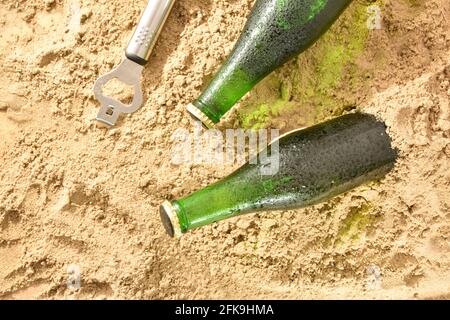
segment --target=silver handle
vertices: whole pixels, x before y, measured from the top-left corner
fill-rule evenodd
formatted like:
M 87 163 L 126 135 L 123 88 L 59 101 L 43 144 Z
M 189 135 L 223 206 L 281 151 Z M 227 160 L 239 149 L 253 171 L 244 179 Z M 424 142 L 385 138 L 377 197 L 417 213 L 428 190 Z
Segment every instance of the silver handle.
M 175 0 L 150 0 L 147 5 L 131 39 L 126 50 L 126 56 L 131 60 L 142 65 L 146 64 L 148 61 L 157 39 L 173 6 Z

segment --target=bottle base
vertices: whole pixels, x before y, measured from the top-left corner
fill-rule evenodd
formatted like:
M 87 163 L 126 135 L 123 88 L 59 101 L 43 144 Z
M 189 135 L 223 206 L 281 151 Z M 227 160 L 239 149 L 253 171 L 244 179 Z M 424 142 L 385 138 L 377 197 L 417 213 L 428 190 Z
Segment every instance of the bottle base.
M 208 129 L 210 129 L 214 128 L 215 124 L 199 109 L 194 105 L 192 104 L 190 104 L 186 106 L 186 108 L 187 112 L 196 120 L 197 120 L 201 121 L 204 126 Z
M 160 216 L 164 227 L 168 235 L 173 238 L 177 238 L 182 236 L 182 234 L 179 221 L 176 210 L 173 206 L 169 201 L 165 201 L 160 207 Z

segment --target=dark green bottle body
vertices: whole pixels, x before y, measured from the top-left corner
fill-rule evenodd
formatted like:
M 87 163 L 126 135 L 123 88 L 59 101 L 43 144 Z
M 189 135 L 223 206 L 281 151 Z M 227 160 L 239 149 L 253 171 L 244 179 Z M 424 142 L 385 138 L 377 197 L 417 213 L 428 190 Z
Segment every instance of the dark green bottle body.
M 385 125 L 370 115 L 357 113 L 343 116 L 321 124 L 286 135 L 279 140 L 279 170 L 274 175 L 266 176 L 261 174 L 261 163 L 245 165 L 226 178 L 191 195 L 171 203 L 171 208 L 174 212 L 177 225 L 173 226 L 174 218 L 170 223 L 167 219 L 167 207 L 161 209 L 161 216 L 169 234 L 173 235 L 174 227 L 184 233 L 192 229 L 239 215 L 252 212 L 305 207 L 330 198 L 366 182 L 383 177 L 395 164 L 397 153 L 392 147 L 390 138 L 387 134 Z M 271 150 L 270 146 L 262 153 L 270 155 Z
M 261 80 L 274 70 L 296 55 L 304 51 L 316 41 L 334 22 L 352 0 L 257 0 L 244 29 L 232 53 L 206 89 L 192 105 L 198 109 L 215 124 L 248 92 Z

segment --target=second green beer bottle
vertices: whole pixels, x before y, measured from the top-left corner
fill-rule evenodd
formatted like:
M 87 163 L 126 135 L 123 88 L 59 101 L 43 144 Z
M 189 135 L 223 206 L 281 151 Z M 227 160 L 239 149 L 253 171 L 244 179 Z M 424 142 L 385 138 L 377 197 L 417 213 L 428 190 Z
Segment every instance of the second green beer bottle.
M 306 49 L 316 41 L 333 23 L 352 0 L 257 0 L 245 27 L 233 51 L 209 85 L 203 92 L 199 98 L 187 107 L 188 112 L 193 116 L 201 121 L 208 127 L 212 127 L 248 92 L 261 80 L 275 69 Z
M 373 116 L 365 114 L 349 114 L 312 127 L 291 133 L 279 139 L 278 155 L 270 161 L 278 161 L 278 169 L 267 175 L 262 173 L 271 163 L 262 161 L 256 164 L 248 163 L 224 179 L 182 199 L 164 203 L 160 210 L 162 220 L 167 231 L 172 236 L 179 236 L 189 230 L 239 215 L 264 210 L 276 210 L 302 207 L 314 204 L 349 190 L 365 182 L 383 177 L 394 165 L 398 153 L 391 147 L 391 141 L 386 131 L 385 125 Z M 260 154 L 272 156 L 270 147 Z

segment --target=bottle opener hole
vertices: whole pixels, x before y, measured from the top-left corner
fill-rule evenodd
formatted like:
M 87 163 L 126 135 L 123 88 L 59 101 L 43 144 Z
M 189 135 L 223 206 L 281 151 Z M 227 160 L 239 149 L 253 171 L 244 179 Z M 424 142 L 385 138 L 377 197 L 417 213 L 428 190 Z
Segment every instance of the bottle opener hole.
M 102 89 L 103 94 L 107 96 L 115 99 L 123 104 L 128 105 L 132 103 L 134 97 L 135 91 L 133 86 L 129 86 L 118 79 L 117 78 L 113 78 L 104 85 Z
M 109 116 L 112 116 L 114 114 L 114 110 L 113 107 L 108 107 L 107 112 L 106 110 L 106 114 Z

